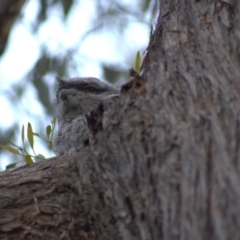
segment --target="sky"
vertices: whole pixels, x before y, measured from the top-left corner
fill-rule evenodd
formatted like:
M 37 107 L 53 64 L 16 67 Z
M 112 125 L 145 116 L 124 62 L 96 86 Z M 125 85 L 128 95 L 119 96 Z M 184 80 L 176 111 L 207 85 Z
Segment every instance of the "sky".
M 37 94 L 33 86 L 29 84 L 26 78 L 27 74 L 32 68 L 41 54 L 41 46 L 46 43 L 50 52 L 54 53 L 59 52 L 64 55 L 66 50 L 77 46 L 77 50 L 79 54 L 75 54 L 75 59 L 77 68 L 73 70 L 70 77 L 86 77 L 90 76 L 102 79 L 102 75 L 101 62 L 119 65 L 129 68 L 133 67 L 129 65 L 128 55 L 134 49 L 138 50 L 147 47 L 149 36 L 150 27 L 145 24 L 134 21 L 128 23 L 128 26 L 123 36 L 112 29 L 98 32 L 93 34 L 82 41 L 83 35 L 90 29 L 93 24 L 96 8 L 93 0 L 85 1 L 77 1 L 77 3 L 72 9 L 66 22 L 62 22 L 63 16 L 60 4 L 50 9 L 48 13 L 48 20 L 42 24 L 36 34 L 32 34 L 31 27 L 35 21 L 35 17 L 39 10 L 39 0 L 32 0 L 26 2 L 22 10 L 21 18 L 15 23 L 10 35 L 7 48 L 0 60 L 0 104 L 1 112 L 5 114 L 0 116 L 0 124 L 2 129 L 7 129 L 16 123 L 18 127 L 19 137 L 15 143 L 21 145 L 20 132 L 22 125 L 30 121 L 37 130 L 38 121 L 48 124 L 51 119 L 47 118 L 43 107 L 37 99 Z M 21 99 L 7 96 L 15 96 L 12 86 L 20 81 L 26 84 L 26 91 Z M 0 169 L 4 170 L 9 161 L 9 153 L 4 153 L 0 155 Z M 36 147 L 36 151 L 48 157 L 52 157 L 53 153 L 49 152 L 41 143 L 37 143 Z M 48 78 L 48 84 L 52 90 L 52 98 L 54 103 L 54 94 L 55 76 Z M 123 1 L 127 3 L 134 1 Z M 149 24 L 152 19 L 149 18 Z

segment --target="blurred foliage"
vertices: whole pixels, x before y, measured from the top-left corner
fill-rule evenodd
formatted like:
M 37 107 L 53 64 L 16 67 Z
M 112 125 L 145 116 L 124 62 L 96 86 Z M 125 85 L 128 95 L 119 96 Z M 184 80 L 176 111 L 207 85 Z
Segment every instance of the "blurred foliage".
M 20 79 L 19 83 L 15 84 L 10 92 L 4 92 L 5 95 L 10 101 L 17 102 L 25 92 L 25 85 L 30 82 L 35 90 L 39 101 L 46 111 L 46 113 L 50 118 L 54 114 L 51 110 L 52 100 L 52 93 L 46 81 L 46 76 L 71 76 L 71 72 L 70 69 L 74 68 L 75 60 L 77 57 L 81 58 L 82 56 L 76 56 L 75 49 L 66 49 L 62 52 L 54 53 L 49 51 L 47 42 L 41 46 L 42 51 L 39 58 L 27 75 L 25 79 Z M 92 22 L 92 26 L 85 34 L 82 38 L 82 41 L 89 37 L 91 34 L 102 31 L 108 31 L 120 38 L 124 32 L 128 27 L 130 22 L 139 22 L 144 24 L 151 25 L 150 21 L 155 19 L 158 12 L 158 0 L 141 0 L 136 4 L 132 4 L 131 1 L 111 0 L 99 0 L 94 2 L 95 6 L 97 10 Z M 48 11 L 57 5 L 61 5 L 63 20 L 62 18 L 63 24 L 70 16 L 72 10 L 80 0 L 38 0 L 40 7 L 34 23 L 31 27 L 32 35 L 37 34 L 40 28 L 51 16 Z M 101 64 L 103 74 L 106 80 L 111 83 L 115 83 L 119 81 L 119 79 L 128 79 L 128 71 L 133 65 L 124 68 L 122 64 L 114 64 L 110 65 L 103 62 Z M 7 141 L 13 141 L 17 138 L 14 133 L 16 129 L 17 123 L 9 129 L 0 129 L 1 144 L 6 144 Z M 137 55 L 135 61 L 135 68 L 139 69 L 140 59 L 140 55 Z M 132 61 L 127 64 L 134 64 L 134 51 L 132 54 Z M 39 127 L 43 130 L 44 126 Z M 21 21 L 21 15 L 18 20 Z M 125 59 L 129 59 L 128 55 Z M 18 120 L 18 124 L 22 123 Z
M 60 0 L 62 1 L 56 0 L 39 0 L 40 2 L 40 9 L 39 13 L 37 17 L 37 28 L 46 20 L 48 16 L 47 13 L 48 9 L 52 7 L 60 2 L 65 17 L 67 17 L 71 9 L 74 4 L 75 1 L 78 1 L 76 0 Z
M 51 149 L 52 149 L 53 143 L 53 138 L 55 130 L 56 124 L 56 118 L 53 118 L 50 125 L 47 125 L 46 130 L 46 135 L 45 137 L 41 136 L 42 135 L 38 133 L 33 131 L 32 124 L 28 122 L 27 129 L 27 136 L 25 133 L 25 127 L 23 124 L 21 132 L 21 138 L 22 146 L 19 146 L 11 142 L 7 145 L 0 145 L 0 147 L 4 150 L 8 151 L 13 154 L 22 156 L 22 158 L 20 161 L 10 164 L 6 166 L 6 170 L 14 167 L 19 163 L 32 164 L 30 163 L 41 161 L 47 159 L 41 154 L 36 155 L 34 148 L 34 137 L 37 137 L 41 139 L 43 143 L 47 144 L 47 146 Z M 31 148 L 33 154 L 29 153 L 29 148 Z M 27 139 L 27 145 L 26 142 L 26 137 Z

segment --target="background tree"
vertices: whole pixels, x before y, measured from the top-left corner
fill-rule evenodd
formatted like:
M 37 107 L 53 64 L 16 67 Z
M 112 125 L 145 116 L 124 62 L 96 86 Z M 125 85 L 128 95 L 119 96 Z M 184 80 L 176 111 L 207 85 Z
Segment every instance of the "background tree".
M 0 239 L 225 239 L 240 239 L 239 165 L 240 155 L 239 140 L 240 126 L 239 121 L 240 105 L 239 86 L 240 66 L 239 49 L 240 2 L 235 0 L 230 3 L 219 1 L 210 2 L 202 1 L 162 1 L 156 28 L 152 34 L 142 67 L 141 76 L 132 72 L 132 80 L 123 86 L 120 100 L 100 107 L 88 116 L 89 129 L 93 129 L 91 145 L 75 156 L 55 159 L 31 165 L 9 172 L 1 174 L 0 221 Z

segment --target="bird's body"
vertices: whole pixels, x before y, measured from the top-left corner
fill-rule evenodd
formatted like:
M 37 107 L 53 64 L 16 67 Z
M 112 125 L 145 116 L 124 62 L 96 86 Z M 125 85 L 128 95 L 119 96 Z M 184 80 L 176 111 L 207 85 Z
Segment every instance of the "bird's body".
M 62 79 L 58 77 L 58 88 L 56 93 L 57 103 L 57 110 L 58 132 L 56 137 L 54 141 L 53 148 L 54 152 L 59 156 L 68 156 L 76 153 L 82 148 L 88 144 L 89 134 L 85 115 L 91 111 L 97 108 L 105 99 L 109 98 L 109 96 L 118 94 L 119 92 L 117 89 L 110 85 L 95 78 L 74 78 L 67 80 Z

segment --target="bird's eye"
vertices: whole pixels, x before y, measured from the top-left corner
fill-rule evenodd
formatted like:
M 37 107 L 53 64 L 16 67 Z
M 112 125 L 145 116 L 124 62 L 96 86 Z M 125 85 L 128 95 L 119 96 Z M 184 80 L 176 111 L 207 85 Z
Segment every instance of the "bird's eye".
M 97 89 L 93 87 L 86 87 L 85 90 L 85 92 L 92 93 L 96 93 L 97 91 Z

